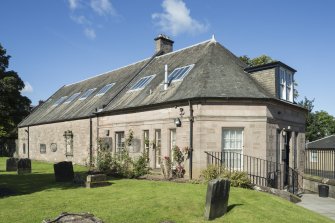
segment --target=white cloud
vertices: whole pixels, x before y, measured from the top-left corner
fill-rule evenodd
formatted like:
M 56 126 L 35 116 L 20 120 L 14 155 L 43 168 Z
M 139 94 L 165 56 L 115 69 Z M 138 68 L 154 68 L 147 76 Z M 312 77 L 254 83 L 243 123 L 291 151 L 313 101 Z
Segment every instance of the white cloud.
M 90 5 L 93 10 L 94 11 L 98 14 L 102 16 L 110 14 L 111 15 L 116 15 L 116 12 L 114 8 L 109 0 L 91 0 L 91 1 Z
M 71 19 L 75 22 L 81 25 L 90 25 L 93 23 L 84 16 L 82 15 L 79 16 L 71 15 Z
M 21 91 L 21 93 L 32 93 L 33 92 L 33 88 L 29 82 L 24 82 L 25 86 Z
M 70 9 L 74 10 L 78 8 L 79 4 L 79 0 L 68 0 L 69 5 Z
M 194 19 L 190 15 L 190 9 L 187 8 L 185 3 L 181 0 L 164 0 L 162 5 L 164 12 L 162 13 L 156 13 L 152 14 L 152 19 L 154 19 L 157 26 L 159 26 L 162 31 L 170 33 L 175 36 L 183 32 L 188 32 L 194 34 L 206 31 L 208 27 L 204 24 L 201 23 Z
M 101 22 L 101 17 L 113 16 L 117 16 L 117 13 L 112 4 L 110 0 L 67 0 L 70 10 L 71 10 L 70 17 L 74 22 L 78 24 L 83 28 L 83 32 L 85 36 L 92 40 L 96 38 L 96 34 L 95 29 L 103 26 L 100 21 L 98 24 L 99 18 Z M 107 21 L 106 19 L 103 21 Z
M 94 29 L 89 27 L 86 27 L 84 30 L 84 32 L 85 36 L 89 38 L 89 39 L 93 39 L 92 40 L 96 38 L 96 34 Z

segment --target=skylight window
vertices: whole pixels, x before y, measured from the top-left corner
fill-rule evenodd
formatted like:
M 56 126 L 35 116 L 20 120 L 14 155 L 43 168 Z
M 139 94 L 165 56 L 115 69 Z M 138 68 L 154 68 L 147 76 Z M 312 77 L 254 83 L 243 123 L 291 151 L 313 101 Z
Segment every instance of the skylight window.
M 112 88 L 115 83 L 111 83 L 106 85 L 96 94 L 96 96 L 100 96 L 105 94 L 108 90 Z
M 67 99 L 64 103 L 69 103 L 76 99 L 80 94 L 82 92 L 79 92 L 72 95 L 72 96 Z
M 60 98 L 52 105 L 56 106 L 59 105 L 66 100 L 67 96 L 64 96 Z
M 183 67 L 177 68 L 173 71 L 173 72 L 169 74 L 168 79 L 168 83 L 174 82 L 175 81 L 179 81 L 183 79 L 189 72 L 194 66 L 194 64 L 186 66 Z
M 129 91 L 141 90 L 141 89 L 145 88 L 145 86 L 151 82 L 151 80 L 157 75 L 149 75 L 151 76 L 147 76 L 142 78 L 135 84 L 131 87 Z
M 96 89 L 97 88 L 93 88 L 88 90 L 77 100 L 84 100 L 92 94 Z

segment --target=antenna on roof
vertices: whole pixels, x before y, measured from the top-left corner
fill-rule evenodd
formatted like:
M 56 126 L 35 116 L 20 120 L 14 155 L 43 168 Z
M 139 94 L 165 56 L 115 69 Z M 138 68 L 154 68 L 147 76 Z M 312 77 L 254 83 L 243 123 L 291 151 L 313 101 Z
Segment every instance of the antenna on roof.
M 211 40 L 212 42 L 216 42 L 215 35 L 213 33 L 212 36 Z

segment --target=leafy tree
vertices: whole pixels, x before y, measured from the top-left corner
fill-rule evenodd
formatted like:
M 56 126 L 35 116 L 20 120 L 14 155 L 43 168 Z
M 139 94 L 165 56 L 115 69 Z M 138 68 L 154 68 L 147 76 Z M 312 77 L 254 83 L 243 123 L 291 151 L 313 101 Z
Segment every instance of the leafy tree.
M 9 63 L 10 56 L 6 54 L 6 50 L 5 50 L 0 43 L 0 149 L 5 147 L 6 140 L 10 138 L 17 138 L 17 125 L 23 118 L 29 114 L 30 107 L 31 101 L 26 97 L 21 95 L 21 91 L 24 87 L 24 83 L 16 72 L 11 70 L 7 70 Z M 0 151 L 0 154 L 3 153 L 3 151 Z
M 329 114 L 325 111 L 319 111 L 313 112 L 314 104 L 314 98 L 313 100 L 309 100 L 309 99 L 305 97 L 304 100 L 300 101 L 298 104 L 307 109 L 308 113 L 306 117 L 306 140 L 311 141 L 313 141 L 335 133 L 335 118 L 331 115 Z
M 256 57 L 252 59 L 247 56 L 248 55 L 245 55 L 238 57 L 245 63 L 249 66 L 256 66 L 266 64 L 272 62 L 276 61 L 274 60 L 270 57 L 266 55 L 262 55 L 258 57 Z

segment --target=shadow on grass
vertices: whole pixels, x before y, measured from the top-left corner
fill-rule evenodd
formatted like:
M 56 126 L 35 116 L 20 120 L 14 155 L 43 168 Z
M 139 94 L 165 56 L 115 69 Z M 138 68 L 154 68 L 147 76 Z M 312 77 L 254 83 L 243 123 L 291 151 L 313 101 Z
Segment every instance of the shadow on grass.
M 83 186 L 79 184 L 75 184 L 71 182 L 55 182 L 55 178 L 53 173 L 37 173 L 33 172 L 35 173 L 20 175 L 14 174 L 0 175 L 0 198 L 6 196 L 12 196 L 16 195 L 29 194 L 45 190 L 52 189 L 70 189 L 75 188 Z M 80 172 L 80 174 L 84 174 L 86 172 Z
M 242 204 L 230 204 L 232 205 L 228 205 L 227 210 L 227 212 L 231 211 L 232 209 L 238 206 L 244 205 Z
M 85 187 L 84 183 L 63 182 L 56 182 L 55 177 L 53 173 L 48 173 L 34 172 L 30 174 L 19 175 L 15 173 L 11 174 L 0 175 L 0 198 L 19 195 L 29 194 L 45 190 L 61 189 L 61 190 L 78 188 Z M 75 174 L 81 174 L 83 182 L 86 180 L 87 172 L 82 170 L 81 172 L 75 172 Z M 107 177 L 108 181 L 112 180 L 114 181 L 122 178 Z

